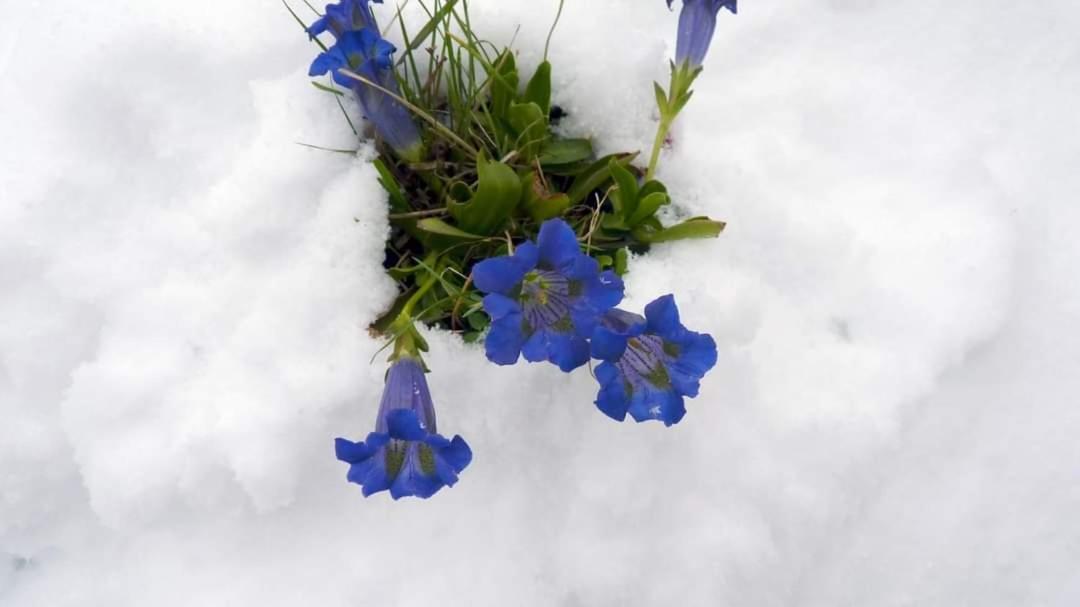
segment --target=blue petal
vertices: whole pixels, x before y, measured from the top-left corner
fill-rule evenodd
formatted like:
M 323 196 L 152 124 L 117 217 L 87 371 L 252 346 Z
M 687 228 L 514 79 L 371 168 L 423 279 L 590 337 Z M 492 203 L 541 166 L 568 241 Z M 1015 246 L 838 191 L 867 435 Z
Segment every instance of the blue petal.
M 492 323 L 485 341 L 485 348 L 487 357 L 490 361 L 500 365 L 512 365 L 516 363 L 526 339 L 522 332 L 522 320 L 520 314 L 515 313 L 496 320 Z
M 493 320 L 497 320 L 511 314 L 521 314 L 521 308 L 518 302 L 510 298 L 498 293 L 493 293 L 486 295 L 483 299 L 483 306 L 485 311 Z
M 580 248 L 577 248 L 577 254 L 564 269 L 563 274 L 566 278 L 573 280 L 588 281 L 595 278 L 599 273 L 599 263 L 594 259 L 580 252 Z M 575 247 L 577 246 L 575 236 Z
M 668 294 L 657 299 L 645 306 L 645 316 L 647 320 L 649 332 L 655 333 L 663 337 L 679 333 L 683 328 L 680 322 L 679 313 L 673 295 Z
M 372 452 L 365 443 L 355 443 L 343 438 L 335 438 L 335 453 L 338 460 L 349 463 L 354 463 L 359 462 L 371 456 Z
M 516 257 L 503 256 L 486 259 L 475 265 L 472 272 L 473 281 L 477 288 L 486 293 L 497 293 L 505 295 L 509 295 L 511 291 L 521 283 L 525 275 L 531 268 L 526 268 Z
M 525 342 L 521 348 L 521 353 L 528 362 L 539 362 L 548 360 L 548 342 L 546 332 L 542 330 L 536 330 Z
M 597 326 L 593 332 L 591 342 L 591 351 L 592 357 L 607 361 L 614 362 L 618 361 L 622 356 L 626 348 L 628 340 L 626 336 L 621 335 L 603 326 Z
M 539 252 L 540 261 L 551 268 L 565 271 L 571 269 L 578 258 L 583 256 L 575 233 L 568 224 L 560 219 L 552 219 L 545 222 L 541 227 L 537 241 Z
M 461 436 L 455 435 L 451 441 L 449 446 L 440 451 L 441 456 L 456 472 L 460 473 L 471 463 L 473 455 L 470 447 Z
M 409 409 L 397 409 L 387 414 L 388 434 L 393 438 L 401 440 L 412 441 L 423 440 L 428 434 L 421 425 L 417 413 Z
M 623 421 L 626 416 L 629 400 L 624 383 L 614 364 L 605 362 L 596 367 L 596 375 L 601 384 L 595 404 L 601 412 L 618 421 Z
M 653 420 L 663 421 L 666 426 L 673 425 L 682 419 L 685 414 L 684 398 L 673 390 L 637 390 L 632 398 L 628 411 L 637 422 Z
M 562 334 L 549 335 L 548 347 L 549 351 L 549 361 L 556 365 L 564 372 L 568 373 L 585 364 L 589 359 L 589 345 L 588 341 L 577 336 Z
M 539 262 L 539 249 L 536 244 L 526 241 L 515 248 L 513 257 L 524 271 L 527 272 L 535 268 Z
M 309 76 L 323 75 L 332 70 L 336 70 L 342 66 L 342 61 L 340 57 L 328 51 L 319 54 L 312 63 L 309 69 Z
M 711 369 L 717 363 L 717 349 L 714 339 L 709 335 L 686 331 L 684 336 L 678 343 L 680 352 L 673 366 L 686 373 L 701 377 Z
M 622 279 L 610 270 L 599 274 L 597 279 L 586 283 L 585 297 L 589 304 L 600 311 L 612 308 L 620 303 L 624 296 L 624 285 Z
M 582 304 L 571 308 L 570 315 L 575 334 L 586 339 L 591 338 L 592 334 L 600 319 L 599 314 L 593 307 Z

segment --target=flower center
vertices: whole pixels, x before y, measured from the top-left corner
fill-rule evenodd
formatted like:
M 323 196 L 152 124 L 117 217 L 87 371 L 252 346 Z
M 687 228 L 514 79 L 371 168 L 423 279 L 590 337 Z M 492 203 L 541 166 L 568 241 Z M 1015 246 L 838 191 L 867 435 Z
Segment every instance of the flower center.
M 661 389 L 667 389 L 671 387 L 671 382 L 666 363 L 673 359 L 668 346 L 660 337 L 653 335 L 642 335 L 628 340 L 625 352 L 616 365 L 624 377 L 633 385 L 640 385 L 643 381 Z
M 570 300 L 573 295 L 574 283 L 556 272 L 544 270 L 535 270 L 528 273 L 523 280 L 519 300 L 522 306 L 524 318 L 532 332 L 541 329 L 551 329 L 561 332 L 569 332 L 573 327 L 569 317 L 570 307 Z

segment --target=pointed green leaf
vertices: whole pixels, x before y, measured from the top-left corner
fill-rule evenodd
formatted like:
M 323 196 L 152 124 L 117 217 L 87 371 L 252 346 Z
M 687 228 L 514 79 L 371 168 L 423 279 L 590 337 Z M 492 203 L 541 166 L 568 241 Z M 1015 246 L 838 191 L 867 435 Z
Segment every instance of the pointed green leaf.
M 638 207 L 634 213 L 627 221 L 628 226 L 636 226 L 646 219 L 653 216 L 660 207 L 669 203 L 670 199 L 666 193 L 662 192 L 654 192 L 641 198 L 638 203 Z
M 613 154 L 599 159 L 583 171 L 578 174 L 567 193 L 572 204 L 577 204 L 583 201 L 588 195 L 611 179 L 610 164 L 612 160 L 622 166 L 628 165 L 637 154 Z
M 519 150 L 522 158 L 526 161 L 530 161 L 537 156 L 546 142 L 548 135 L 547 116 L 536 103 L 529 102 L 521 104 L 512 102 L 507 112 L 507 118 L 516 135 L 515 148 Z
M 421 230 L 428 233 L 463 240 L 480 240 L 485 237 L 469 233 L 453 226 L 438 218 L 427 218 L 417 221 L 416 227 Z
M 538 67 L 533 76 L 527 84 L 523 100 L 526 102 L 536 103 L 540 108 L 545 116 L 549 114 L 551 106 L 551 64 L 545 60 Z
M 505 118 L 510 105 L 517 96 L 517 90 L 519 79 L 513 52 L 507 49 L 499 57 L 488 73 L 491 78 L 491 113 L 498 118 Z
M 659 83 L 654 82 L 654 90 L 659 111 L 662 116 L 667 114 L 669 105 L 666 93 Z
M 557 139 L 548 143 L 543 149 L 538 159 L 542 166 L 555 166 L 576 163 L 590 159 L 593 154 L 593 148 L 590 139 Z
M 634 215 L 638 206 L 638 187 L 637 180 L 627 167 L 613 160 L 609 162 L 609 170 L 618 188 L 612 192 L 612 200 L 617 214 L 626 221 Z
M 373 163 L 379 175 L 379 182 L 389 194 L 390 207 L 393 212 L 401 213 L 409 211 L 408 203 L 401 189 L 394 176 L 382 160 L 377 157 Z
M 647 244 L 666 242 L 688 239 L 715 238 L 722 232 L 726 225 L 724 222 L 715 221 L 705 217 L 696 217 L 687 220 L 677 225 L 668 228 L 657 230 L 652 230 L 643 226 L 633 231 L 633 236 L 640 242 Z

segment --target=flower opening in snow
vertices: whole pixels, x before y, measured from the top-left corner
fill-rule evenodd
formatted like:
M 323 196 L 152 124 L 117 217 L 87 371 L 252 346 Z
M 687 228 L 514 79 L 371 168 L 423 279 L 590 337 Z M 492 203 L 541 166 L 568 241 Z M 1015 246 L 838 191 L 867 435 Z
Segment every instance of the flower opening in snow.
M 371 1 L 382 4 L 382 0 L 343 0 L 336 4 L 326 5 L 324 15 L 307 28 L 309 35 L 313 37 L 328 31 L 336 38 L 340 38 L 345 32 L 371 27 L 374 31 L 378 31 L 378 26 L 370 7 Z
M 340 35 L 335 44 L 317 56 L 309 70 L 309 75 L 322 75 L 330 72 L 336 84 L 353 89 L 365 116 L 374 126 L 379 135 L 403 158 L 417 161 L 421 156 L 422 143 L 419 131 L 408 110 L 395 96 L 400 96 L 400 89 L 394 72 L 392 55 L 396 49 L 393 44 L 382 38 L 372 26 L 349 31 Z M 366 83 L 342 72 L 343 69 L 349 69 L 377 86 Z
M 426 382 L 424 368 L 419 361 L 410 357 L 402 357 L 393 363 L 389 370 L 376 421 L 375 431 L 369 434 L 364 442 L 357 443 L 341 438 L 335 440 L 337 459 L 351 464 L 346 479 L 362 486 L 365 497 L 387 489 L 395 500 L 409 495 L 427 499 L 445 486 L 455 485 L 460 472 L 471 462 L 472 454 L 466 442 L 459 435 L 450 440 L 436 433 L 436 420 L 433 402 Z
M 687 62 L 692 70 L 701 66 L 709 48 L 714 32 L 718 14 L 721 8 L 728 8 L 733 14 L 737 14 L 737 0 L 684 0 L 679 20 L 676 54 L 676 62 L 679 66 Z M 669 8 L 673 0 L 667 0 Z
M 598 323 L 592 337 L 592 356 L 605 361 L 596 367 L 596 376 L 601 385 L 596 404 L 600 411 L 621 422 L 628 412 L 637 422 L 656 419 L 670 426 L 679 422 L 685 414 L 684 397 L 695 397 L 698 393 L 700 380 L 717 362 L 717 349 L 712 336 L 687 330 L 680 322 L 678 310 L 672 295 L 665 295 L 645 306 L 645 317 L 618 309 L 607 312 Z
M 472 276 L 476 287 L 487 294 L 483 301 L 484 308 L 493 321 L 485 344 L 488 359 L 500 365 L 515 364 L 520 354 L 530 362 L 549 360 L 566 373 L 586 363 L 590 357 L 588 342 L 600 314 L 618 304 L 623 296 L 622 280 L 612 271 L 600 272 L 598 262 L 581 252 L 574 230 L 562 220 L 552 219 L 542 225 L 536 243 L 526 242 L 517 247 L 512 256 L 493 257 L 475 265 Z

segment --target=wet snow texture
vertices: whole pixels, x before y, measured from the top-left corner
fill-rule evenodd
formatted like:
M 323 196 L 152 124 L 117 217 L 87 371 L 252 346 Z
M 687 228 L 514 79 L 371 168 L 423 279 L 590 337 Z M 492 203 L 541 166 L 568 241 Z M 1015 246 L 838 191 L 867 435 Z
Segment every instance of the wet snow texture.
M 370 429 L 383 375 L 364 327 L 393 295 L 379 264 L 386 225 L 383 194 L 364 159 L 297 147 L 299 141 L 337 148 L 354 145 L 334 101 L 308 85 L 304 69 L 314 50 L 279 6 L 265 2 L 62 2 L 6 2 L 0 44 L 0 604 L 17 606 L 412 605 L 1074 605 L 1080 602 L 1080 446 L 1077 246 L 1080 118 L 1080 10 L 1071 0 L 907 3 L 845 0 L 744 3 L 739 18 L 724 16 L 696 96 L 677 128 L 662 171 L 684 214 L 708 214 L 731 222 L 720 240 L 660 247 L 631 266 L 628 306 L 673 290 L 691 327 L 715 334 L 721 358 L 680 426 L 615 424 L 593 409 L 594 382 L 584 370 L 566 378 L 549 366 L 492 367 L 477 349 L 433 333 L 430 380 L 444 432 L 466 435 L 477 456 L 460 484 L 429 502 L 363 499 L 331 452 L 334 435 L 361 437 Z M 570 112 L 566 132 L 593 136 L 601 150 L 646 149 L 654 127 L 650 81 L 664 78 L 676 20 L 660 0 L 569 0 L 553 48 L 558 100 Z M 523 65 L 536 65 L 555 0 L 472 0 L 475 25 L 501 43 L 516 35 Z

